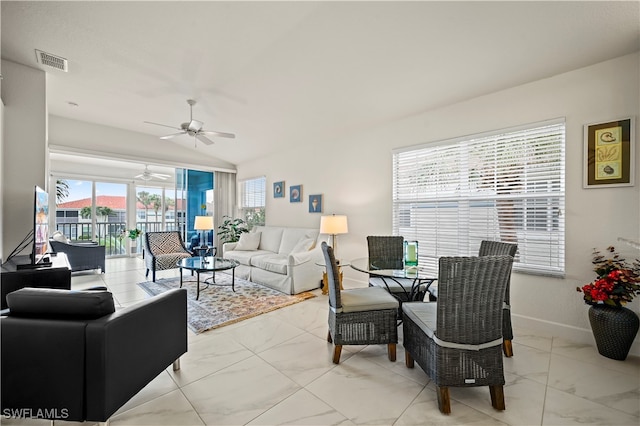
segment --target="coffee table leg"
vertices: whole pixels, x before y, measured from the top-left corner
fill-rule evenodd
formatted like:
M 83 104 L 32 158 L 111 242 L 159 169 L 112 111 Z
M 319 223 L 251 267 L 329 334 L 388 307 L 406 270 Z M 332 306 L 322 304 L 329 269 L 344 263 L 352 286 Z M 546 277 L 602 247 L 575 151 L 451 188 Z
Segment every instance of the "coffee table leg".
M 182 267 L 180 267 L 180 288 L 182 288 L 183 282 L 183 278 L 182 274 L 183 272 Z
M 234 288 L 235 282 L 235 268 L 232 268 L 232 291 L 235 292 L 235 286 Z
M 200 272 L 198 271 L 196 271 L 197 279 L 197 293 L 196 300 L 200 299 L 199 298 L 200 288 Z

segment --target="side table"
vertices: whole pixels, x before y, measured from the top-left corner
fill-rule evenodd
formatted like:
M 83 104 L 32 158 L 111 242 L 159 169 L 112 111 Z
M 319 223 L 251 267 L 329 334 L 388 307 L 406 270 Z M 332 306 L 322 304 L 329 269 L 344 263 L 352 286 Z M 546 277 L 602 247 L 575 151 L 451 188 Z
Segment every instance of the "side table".
M 316 262 L 316 265 L 320 266 L 325 268 L 323 272 L 322 285 L 322 294 L 327 296 L 328 292 L 328 279 L 326 271 L 326 265 L 325 262 Z M 342 261 L 340 260 L 336 260 L 337 266 L 338 266 L 339 278 L 340 289 L 343 290 L 343 272 L 341 268 L 350 266 L 349 262 Z

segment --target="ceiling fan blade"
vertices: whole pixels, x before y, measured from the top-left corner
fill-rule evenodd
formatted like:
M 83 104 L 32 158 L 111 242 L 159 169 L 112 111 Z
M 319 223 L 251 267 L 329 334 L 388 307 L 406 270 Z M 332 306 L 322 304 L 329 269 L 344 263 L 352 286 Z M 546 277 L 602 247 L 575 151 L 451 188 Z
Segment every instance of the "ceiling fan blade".
M 189 124 L 188 127 L 189 130 L 196 132 L 200 131 L 201 130 L 204 123 L 200 121 L 192 119 Z
M 215 143 L 206 137 L 200 132 L 201 133 L 199 133 L 195 135 L 196 139 L 202 142 L 207 145 L 211 145 Z
M 235 138 L 235 134 L 222 132 L 214 131 L 203 131 L 205 130 L 201 131 L 200 130 L 199 134 L 204 134 L 216 136 L 220 137 L 231 138 Z
M 173 126 L 157 123 L 154 122 L 144 121 L 144 123 L 156 125 L 170 128 L 178 130 L 181 130 L 181 128 Z
M 165 180 L 169 178 L 169 176 L 167 175 L 155 173 L 150 173 L 150 176 L 163 180 Z
M 188 132 L 184 131 L 182 132 L 181 132 L 173 134 L 162 136 L 161 135 L 160 139 L 170 139 L 177 136 L 183 135 L 187 133 Z

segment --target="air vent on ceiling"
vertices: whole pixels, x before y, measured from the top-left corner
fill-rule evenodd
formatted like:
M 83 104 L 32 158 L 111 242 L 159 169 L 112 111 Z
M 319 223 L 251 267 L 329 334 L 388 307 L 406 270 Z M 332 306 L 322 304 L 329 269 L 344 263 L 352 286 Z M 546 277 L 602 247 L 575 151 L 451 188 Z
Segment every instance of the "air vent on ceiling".
M 66 72 L 68 72 L 68 61 L 64 58 L 36 49 L 36 53 L 37 61 L 39 64 L 47 66 Z

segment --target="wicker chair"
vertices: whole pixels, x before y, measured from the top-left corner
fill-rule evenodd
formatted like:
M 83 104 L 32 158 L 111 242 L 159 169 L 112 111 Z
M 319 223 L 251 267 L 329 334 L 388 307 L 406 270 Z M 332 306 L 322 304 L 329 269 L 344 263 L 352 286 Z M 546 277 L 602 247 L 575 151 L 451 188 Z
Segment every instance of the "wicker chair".
M 512 345 L 513 335 L 511 318 L 510 295 L 510 278 L 505 292 L 505 296 L 503 308 L 503 324 L 502 328 L 503 332 L 503 351 L 505 356 L 509 357 L 513 356 L 513 352 Z M 481 243 L 478 256 L 507 255 L 515 257 L 517 250 L 517 244 L 499 242 L 483 240 Z
M 166 231 L 164 232 L 145 232 L 144 237 L 145 245 L 144 252 L 144 257 L 146 268 L 146 272 L 145 277 L 148 277 L 149 271 L 152 270 L 152 281 L 156 282 L 156 271 L 178 268 L 177 262 L 184 258 L 191 257 L 192 253 L 187 250 L 181 237 L 179 231 Z
M 379 269 L 404 269 L 404 237 L 400 236 L 367 236 L 368 250 L 368 256 L 370 264 L 374 265 Z M 389 292 L 401 302 L 412 300 L 412 286 L 415 280 L 408 278 L 385 278 L 370 276 L 369 281 L 369 286 L 374 287 L 381 287 L 385 289 Z M 424 297 L 427 286 L 426 284 L 422 284 L 415 295 L 420 298 Z
M 359 288 L 340 291 L 339 274 L 332 247 L 322 241 L 322 250 L 325 258 L 329 290 L 329 316 L 328 320 L 329 328 L 327 339 L 329 343 L 334 343 L 333 363 L 338 365 L 343 345 L 387 344 L 388 350 L 388 357 L 390 361 L 396 361 L 396 345 L 398 340 L 397 327 L 397 321 L 399 302 L 385 290 L 380 288 Z
M 503 389 L 504 377 L 502 349 L 502 320 L 504 295 L 511 271 L 513 258 L 509 256 L 487 256 L 483 257 L 443 257 L 439 259 L 439 294 L 437 303 L 407 302 L 402 305 L 404 319 L 403 330 L 403 345 L 405 349 L 405 364 L 412 369 L 415 361 L 435 383 L 440 411 L 446 414 L 451 413 L 449 387 L 489 386 L 492 406 L 500 411 L 505 409 Z

